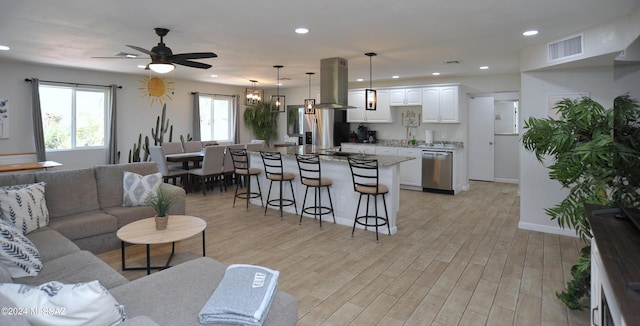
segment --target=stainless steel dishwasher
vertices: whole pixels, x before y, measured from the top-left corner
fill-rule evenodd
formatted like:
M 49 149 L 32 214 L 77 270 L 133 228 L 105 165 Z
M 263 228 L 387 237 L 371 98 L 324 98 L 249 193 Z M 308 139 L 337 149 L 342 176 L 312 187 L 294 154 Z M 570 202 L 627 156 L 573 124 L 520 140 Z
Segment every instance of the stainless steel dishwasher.
M 424 150 L 422 153 L 422 183 L 423 191 L 437 192 L 439 193 L 454 194 L 453 183 L 453 151 L 444 151 Z

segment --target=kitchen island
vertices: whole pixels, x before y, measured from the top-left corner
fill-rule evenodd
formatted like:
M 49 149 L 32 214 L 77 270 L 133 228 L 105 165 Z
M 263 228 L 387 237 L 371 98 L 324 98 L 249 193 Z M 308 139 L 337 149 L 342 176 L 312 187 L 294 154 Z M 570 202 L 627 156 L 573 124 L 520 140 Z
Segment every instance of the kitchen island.
M 305 187 L 300 183 L 299 170 L 295 154 L 318 154 L 321 160 L 322 177 L 332 179 L 333 183 L 330 189 L 331 196 L 333 204 L 336 223 L 344 225 L 353 226 L 359 195 L 354 189 L 351 173 L 347 158 L 349 154 L 359 158 L 377 159 L 379 166 L 379 182 L 389 187 L 389 192 L 385 197 L 387 205 L 389 218 L 389 229 L 392 235 L 397 232 L 397 215 L 399 208 L 400 185 L 399 181 L 400 163 L 414 159 L 413 157 L 375 155 L 340 152 L 336 149 L 317 148 L 311 145 L 285 147 L 264 149 L 267 151 L 281 152 L 282 156 L 284 171 L 293 173 L 296 177 L 293 182 L 293 186 L 299 215 L 302 209 Z M 259 151 L 249 152 L 251 167 L 259 168 L 264 171 L 264 166 Z M 259 176 L 262 193 L 265 204 L 270 182 L 263 173 Z M 290 198 L 291 190 L 287 183 L 283 183 L 283 193 L 285 198 Z M 382 200 L 378 200 L 378 215 L 384 215 L 384 208 Z M 322 189 L 322 199 L 323 205 L 329 203 L 326 190 Z M 272 189 L 272 199 L 279 190 L 279 183 L 274 183 Z M 294 206 L 285 206 L 284 211 L 295 214 Z M 310 219 L 303 219 L 303 224 L 310 223 L 319 223 L 313 221 L 312 216 L 304 216 Z M 310 204 L 313 200 L 312 188 L 306 201 Z M 323 215 L 324 221 L 328 222 L 332 221 L 332 215 Z M 382 234 L 386 234 L 388 229 L 386 225 L 378 230 Z M 252 204 L 260 205 L 260 198 L 250 200 Z M 360 212 L 362 216 L 366 204 L 364 197 Z M 252 189 L 257 189 L 256 179 L 252 179 Z M 370 212 L 374 212 L 373 201 L 371 203 Z M 368 231 L 375 231 L 374 227 L 369 227 Z

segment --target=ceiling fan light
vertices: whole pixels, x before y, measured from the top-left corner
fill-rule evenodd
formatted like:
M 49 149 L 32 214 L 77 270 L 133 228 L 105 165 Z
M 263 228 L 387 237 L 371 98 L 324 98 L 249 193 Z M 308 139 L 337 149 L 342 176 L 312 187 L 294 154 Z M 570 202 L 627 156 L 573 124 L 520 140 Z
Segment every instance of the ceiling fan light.
M 151 70 L 155 72 L 163 74 L 166 73 L 173 71 L 175 69 L 175 65 L 171 63 L 167 62 L 153 62 L 148 65 Z

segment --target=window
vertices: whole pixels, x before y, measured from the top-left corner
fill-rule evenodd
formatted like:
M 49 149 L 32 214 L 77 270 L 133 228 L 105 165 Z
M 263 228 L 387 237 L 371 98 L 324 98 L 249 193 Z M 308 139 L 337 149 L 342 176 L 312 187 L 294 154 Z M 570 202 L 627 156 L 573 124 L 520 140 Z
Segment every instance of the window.
M 47 85 L 41 84 L 39 88 L 44 137 L 46 150 L 61 150 L 85 148 L 94 148 L 105 147 L 107 100 L 108 90 L 101 88 L 62 86 Z
M 215 140 L 221 142 L 233 142 L 234 131 L 233 128 L 233 98 L 231 97 L 210 95 L 199 95 L 200 117 L 200 123 L 201 141 Z

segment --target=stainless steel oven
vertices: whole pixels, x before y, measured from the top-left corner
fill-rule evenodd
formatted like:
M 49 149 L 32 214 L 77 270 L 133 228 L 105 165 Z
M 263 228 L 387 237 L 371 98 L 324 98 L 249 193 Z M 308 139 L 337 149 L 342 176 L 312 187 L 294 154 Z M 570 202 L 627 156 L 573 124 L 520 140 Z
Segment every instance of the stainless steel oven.
M 438 193 L 454 194 L 453 183 L 453 151 L 444 151 L 424 150 L 422 153 L 422 185 L 423 191 L 440 192 Z

